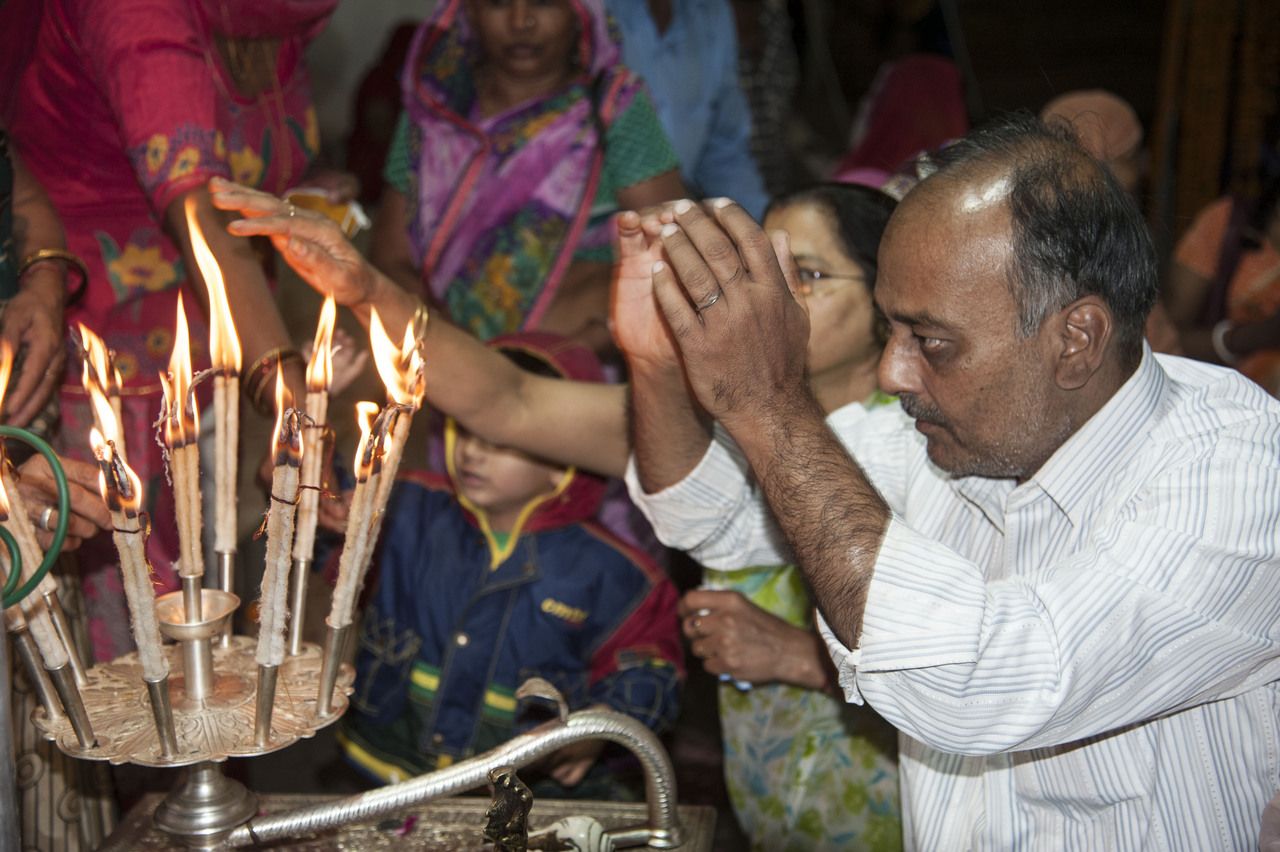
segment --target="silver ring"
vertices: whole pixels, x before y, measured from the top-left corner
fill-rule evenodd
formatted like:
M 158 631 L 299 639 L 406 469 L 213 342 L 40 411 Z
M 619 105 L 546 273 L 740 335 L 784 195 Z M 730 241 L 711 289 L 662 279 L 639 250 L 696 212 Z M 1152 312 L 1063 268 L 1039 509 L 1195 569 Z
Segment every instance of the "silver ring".
M 723 291 L 718 289 L 705 300 L 697 309 L 697 313 L 701 314 L 718 302 L 723 294 Z
M 46 506 L 43 510 L 39 518 L 38 525 L 46 531 L 53 531 L 54 527 L 51 520 L 55 510 L 52 506 Z

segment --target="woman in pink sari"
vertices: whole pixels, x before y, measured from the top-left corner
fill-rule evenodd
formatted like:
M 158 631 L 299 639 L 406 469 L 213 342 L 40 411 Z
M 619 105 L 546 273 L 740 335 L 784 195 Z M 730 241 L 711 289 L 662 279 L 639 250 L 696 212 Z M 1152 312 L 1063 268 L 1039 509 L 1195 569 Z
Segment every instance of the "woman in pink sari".
M 288 341 L 259 258 L 248 240 L 228 236 L 205 188 L 210 176 L 228 177 L 278 193 L 303 182 L 318 147 L 318 133 L 303 60 L 303 47 L 324 25 L 337 0 L 49 0 L 38 31 L 19 35 L 35 41 L 35 53 L 19 84 L 11 129 L 14 145 L 46 189 L 65 227 L 68 247 L 89 266 L 89 282 L 84 298 L 67 312 L 68 323 L 81 322 L 106 338 L 122 374 L 126 439 L 131 462 L 146 485 L 153 526 L 149 549 L 160 591 L 175 587 L 176 532 L 161 459 L 151 425 L 160 408 L 158 373 L 165 370 L 172 346 L 177 297 L 185 290 L 197 368 L 207 363 L 205 324 L 195 306 L 207 300 L 191 257 L 184 205 L 193 199 L 199 222 L 223 270 L 244 353 L 244 386 L 254 387 L 254 370 L 272 372 L 279 359 L 295 392 L 304 384 L 299 359 L 286 356 Z M 95 657 L 107 660 L 131 647 L 113 551 L 104 536 L 81 552 Z M 71 457 L 88 457 L 89 410 L 79 383 L 80 361 L 73 353 L 62 386 L 62 450 Z
M 610 344 L 605 326 L 611 259 L 608 222 L 617 209 L 636 209 L 684 196 L 676 159 L 640 80 L 621 63 L 620 45 L 599 0 L 442 0 L 434 15 L 417 32 L 403 77 L 405 112 L 396 131 L 385 172 L 389 185 L 374 229 L 373 261 L 403 286 L 445 306 L 452 319 L 482 339 L 530 327 L 574 336 L 598 351 Z

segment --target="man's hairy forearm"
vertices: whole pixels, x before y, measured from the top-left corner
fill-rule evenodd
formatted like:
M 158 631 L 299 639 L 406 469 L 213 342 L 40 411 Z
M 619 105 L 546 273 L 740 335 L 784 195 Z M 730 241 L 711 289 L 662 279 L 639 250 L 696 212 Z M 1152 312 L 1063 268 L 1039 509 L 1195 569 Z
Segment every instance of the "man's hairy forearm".
M 705 453 L 712 437 L 710 424 L 693 401 L 684 381 L 684 375 L 677 364 L 671 368 L 654 367 L 632 363 L 631 368 L 630 423 L 633 431 L 632 440 L 640 483 L 647 493 L 654 493 L 670 486 L 682 479 L 694 468 Z
M 816 402 L 807 398 L 798 409 L 793 406 L 755 423 L 750 430 L 730 430 L 747 455 L 771 509 L 815 595 L 820 610 L 838 638 L 849 648 L 857 647 L 874 561 L 891 516 L 888 506 L 828 428 Z

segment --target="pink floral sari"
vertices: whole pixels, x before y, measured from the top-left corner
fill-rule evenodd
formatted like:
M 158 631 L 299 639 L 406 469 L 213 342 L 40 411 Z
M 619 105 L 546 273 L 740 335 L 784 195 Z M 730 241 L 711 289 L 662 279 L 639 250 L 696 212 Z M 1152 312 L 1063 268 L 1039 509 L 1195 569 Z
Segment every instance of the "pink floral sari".
M 172 341 L 177 295 L 184 289 L 188 306 L 197 304 L 182 266 L 180 251 L 163 228 L 168 205 L 216 174 L 279 193 L 300 180 L 320 142 L 302 56 L 306 40 L 324 23 L 337 0 L 48 0 L 33 58 L 17 88 L 12 141 L 46 189 L 66 228 L 68 247 L 85 261 L 91 274 L 84 300 L 68 311 L 68 323 L 82 322 L 104 336 L 115 352 L 124 381 L 125 423 L 130 459 L 146 485 L 153 526 L 149 552 L 162 591 L 175 587 L 176 528 L 160 455 L 151 425 L 159 410 L 158 373 L 166 368 Z M 81 557 L 96 657 L 107 660 L 131 647 L 114 553 L 105 535 L 86 545 Z M 213 45 L 215 31 L 234 37 L 278 38 L 279 87 L 256 99 L 237 95 Z M 79 361 L 72 355 L 62 391 L 62 450 L 69 456 L 87 459 L 90 416 L 79 382 Z M 206 362 L 204 320 L 189 308 L 197 367 Z

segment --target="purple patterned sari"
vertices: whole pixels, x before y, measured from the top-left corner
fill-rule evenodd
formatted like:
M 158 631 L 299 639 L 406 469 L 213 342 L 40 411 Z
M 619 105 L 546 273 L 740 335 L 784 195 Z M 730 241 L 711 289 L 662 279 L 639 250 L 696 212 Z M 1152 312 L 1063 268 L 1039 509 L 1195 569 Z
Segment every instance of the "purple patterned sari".
M 603 130 L 632 100 L 642 85 L 621 63 L 620 46 L 600 0 L 571 0 L 581 23 L 575 66 L 584 70 L 563 90 L 484 119 L 477 116 L 473 70 L 480 56 L 464 12 L 462 0 L 445 0 L 416 34 L 402 83 L 410 122 L 411 193 L 415 202 L 409 233 L 422 262 L 426 289 L 436 300 L 446 305 L 453 320 L 483 339 L 539 324 L 576 250 L 609 242 L 607 226 L 588 227 L 604 161 Z

